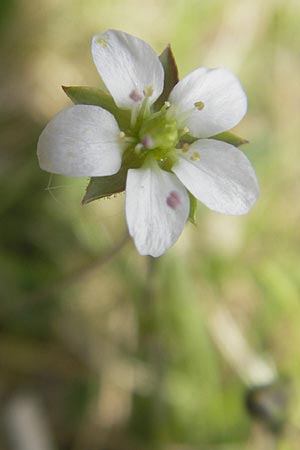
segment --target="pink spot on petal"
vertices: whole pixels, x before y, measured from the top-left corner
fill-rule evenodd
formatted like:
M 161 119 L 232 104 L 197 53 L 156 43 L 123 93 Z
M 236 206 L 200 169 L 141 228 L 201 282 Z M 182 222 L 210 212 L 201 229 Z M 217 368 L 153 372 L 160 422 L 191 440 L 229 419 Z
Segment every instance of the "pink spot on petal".
M 137 90 L 133 90 L 130 94 L 129 96 L 131 100 L 135 101 L 133 102 L 138 102 L 142 100 L 143 97 L 141 93 Z
M 182 204 L 180 194 L 176 191 L 171 191 L 169 195 L 166 200 L 167 205 L 171 208 L 175 210 L 176 209 Z

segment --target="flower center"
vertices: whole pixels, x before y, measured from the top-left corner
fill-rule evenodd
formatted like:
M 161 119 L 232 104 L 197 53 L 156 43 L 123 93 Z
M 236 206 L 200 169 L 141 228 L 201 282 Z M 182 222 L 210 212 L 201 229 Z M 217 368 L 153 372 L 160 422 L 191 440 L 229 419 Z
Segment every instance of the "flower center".
M 143 96 L 139 91 L 134 90 L 129 94 L 134 103 L 131 113 L 131 124 L 130 129 L 126 134 L 120 133 L 120 140 L 126 144 L 126 149 L 123 158 L 124 165 L 129 168 L 140 167 L 148 156 L 154 158 L 164 170 L 170 171 L 177 159 L 178 150 L 177 145 L 183 135 L 187 133 L 188 129 L 180 126 L 174 114 L 169 114 L 170 105 L 167 101 L 158 112 L 153 112 L 151 106 L 149 99 L 154 90 L 150 87 L 143 90 Z M 169 202 L 175 203 L 174 199 Z
M 143 122 L 139 131 L 139 139 L 141 143 L 145 142 L 149 145 L 145 145 L 146 148 L 151 149 L 157 149 L 166 150 L 174 148 L 178 141 L 178 133 L 176 121 L 173 119 L 168 119 L 164 113 L 159 112 L 153 114 L 147 119 Z

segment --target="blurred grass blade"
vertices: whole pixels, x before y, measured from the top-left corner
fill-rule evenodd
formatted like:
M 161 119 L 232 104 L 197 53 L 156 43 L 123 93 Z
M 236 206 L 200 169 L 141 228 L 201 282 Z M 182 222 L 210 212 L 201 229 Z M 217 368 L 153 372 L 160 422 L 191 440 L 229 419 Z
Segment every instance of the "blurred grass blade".
M 168 45 L 159 57 L 164 69 L 165 78 L 164 79 L 164 88 L 162 93 L 159 97 L 154 104 L 154 108 L 157 112 L 163 105 L 165 101 L 167 101 L 171 91 L 178 81 L 179 81 L 177 65 L 172 51 L 170 45 Z
M 118 193 L 125 191 L 126 184 L 127 168 L 122 167 L 119 172 L 115 174 L 110 176 L 94 177 L 91 178 L 86 190 L 86 193 L 82 201 L 82 204 L 86 204 L 98 199 L 99 199 Z
M 104 91 L 98 88 L 89 87 L 85 86 L 62 86 L 63 89 L 67 96 L 72 100 L 74 104 L 78 104 L 93 105 L 99 106 L 113 114 L 118 123 L 119 126 L 122 131 L 125 131 L 128 127 L 130 123 L 130 110 L 125 110 L 119 109 L 110 95 Z

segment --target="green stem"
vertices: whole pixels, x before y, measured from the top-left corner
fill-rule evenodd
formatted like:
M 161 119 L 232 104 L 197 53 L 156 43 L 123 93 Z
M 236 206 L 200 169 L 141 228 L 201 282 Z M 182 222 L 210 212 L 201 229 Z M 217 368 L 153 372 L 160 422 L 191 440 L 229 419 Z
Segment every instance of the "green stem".
M 158 260 L 148 256 L 147 278 L 143 298 L 139 299 L 139 304 L 137 305 L 138 313 L 139 345 L 139 352 L 142 359 L 150 369 L 153 374 L 153 388 L 149 395 L 143 411 L 141 411 L 144 416 L 144 430 L 151 443 L 155 444 L 155 449 L 160 450 L 161 446 L 161 440 L 160 431 L 163 420 L 164 412 L 163 398 L 164 386 L 164 380 L 163 344 L 160 333 L 160 320 L 157 290 L 157 270 Z

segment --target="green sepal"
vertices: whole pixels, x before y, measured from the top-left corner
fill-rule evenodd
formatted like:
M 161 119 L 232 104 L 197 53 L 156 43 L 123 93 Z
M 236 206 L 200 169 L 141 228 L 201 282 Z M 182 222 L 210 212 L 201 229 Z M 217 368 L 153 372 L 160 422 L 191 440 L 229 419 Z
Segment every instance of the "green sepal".
M 86 190 L 86 193 L 82 201 L 82 204 L 86 204 L 98 199 L 99 199 L 125 191 L 127 173 L 128 169 L 123 166 L 120 171 L 115 174 L 110 176 L 94 177 L 91 178 Z
M 162 64 L 164 71 L 164 85 L 163 92 L 153 105 L 154 111 L 160 110 L 164 103 L 168 100 L 170 93 L 179 80 L 178 71 L 175 59 L 173 53 L 169 44 L 161 54 L 159 58 Z
M 111 95 L 102 90 L 98 88 L 89 87 L 85 86 L 62 86 L 62 88 L 66 94 L 72 101 L 75 104 L 79 104 L 92 105 L 99 106 L 113 114 L 119 126 L 122 131 L 126 131 L 130 124 L 130 110 L 125 110 L 119 109 L 115 103 Z
M 238 136 L 231 132 L 222 132 L 224 133 L 220 133 L 210 138 L 213 139 L 220 140 L 228 143 L 237 147 L 241 146 L 241 145 L 249 143 L 249 141 L 245 139 Z
M 197 199 L 188 191 L 190 202 L 189 220 L 193 225 L 196 225 L 196 215 L 198 203 L 197 204 Z
M 209 139 L 213 139 L 222 141 L 228 143 L 237 147 L 241 146 L 241 145 L 249 143 L 249 141 L 245 139 L 238 136 L 231 132 L 224 132 L 210 137 Z M 185 135 L 184 135 L 180 141 L 180 146 L 184 143 L 192 144 L 194 142 L 202 139 L 187 134 Z

